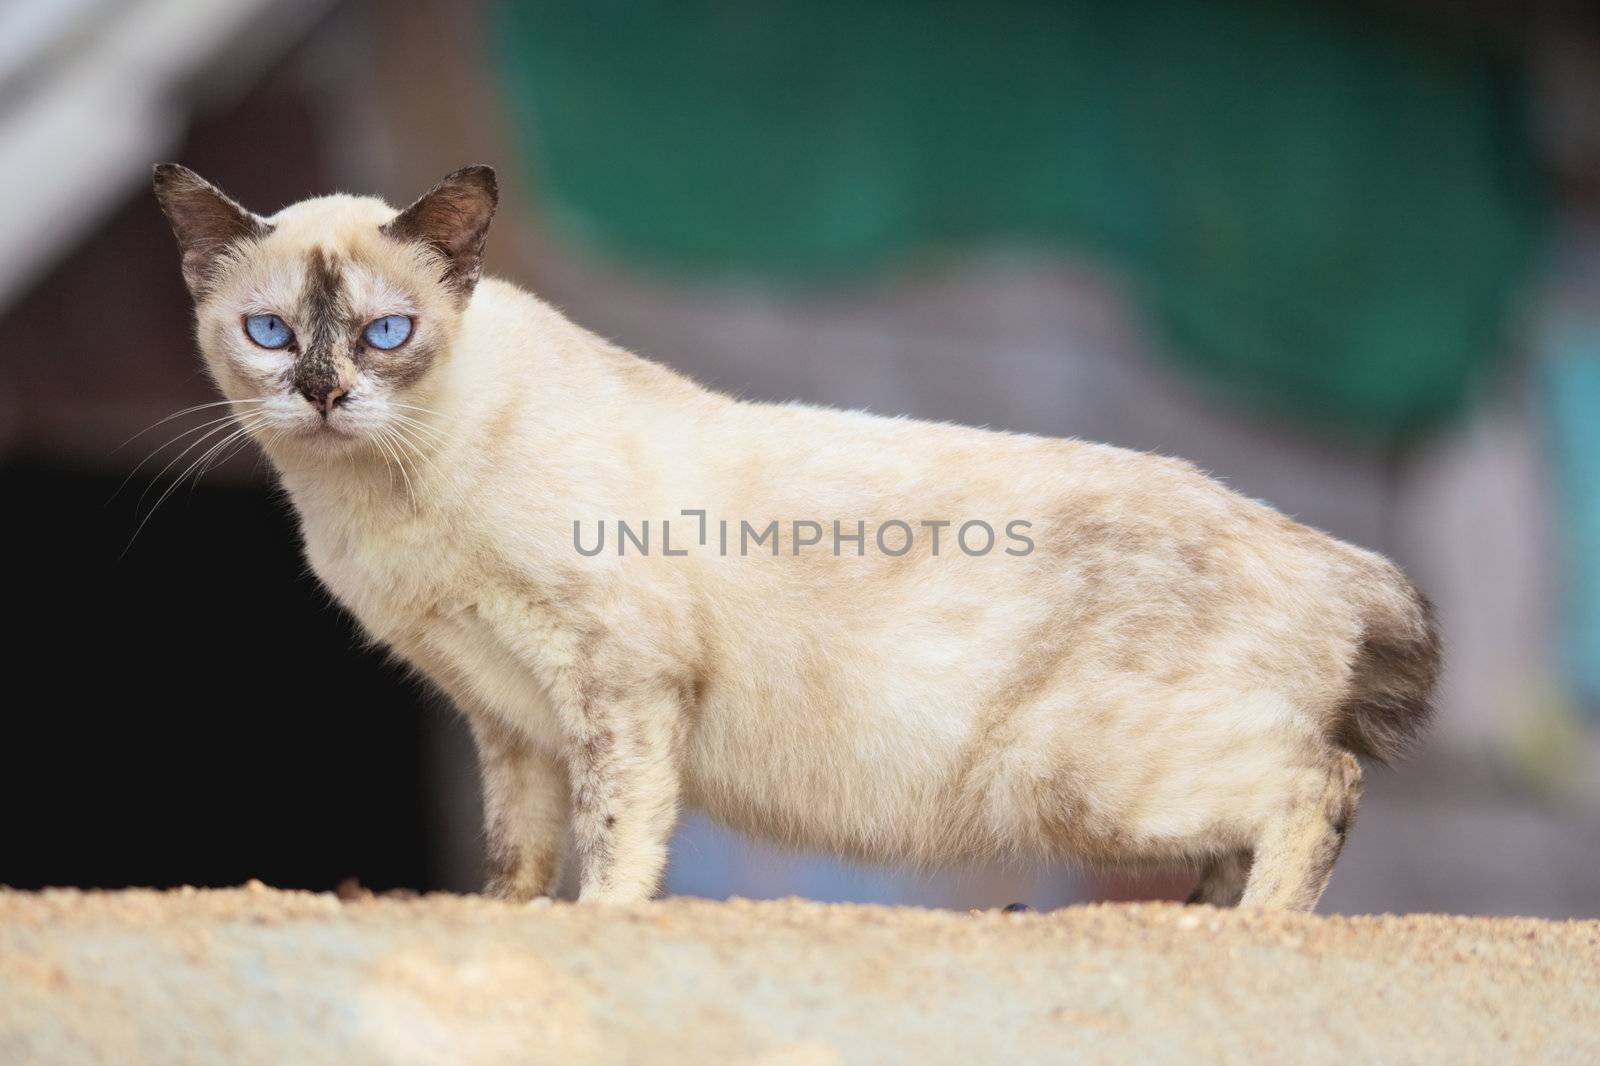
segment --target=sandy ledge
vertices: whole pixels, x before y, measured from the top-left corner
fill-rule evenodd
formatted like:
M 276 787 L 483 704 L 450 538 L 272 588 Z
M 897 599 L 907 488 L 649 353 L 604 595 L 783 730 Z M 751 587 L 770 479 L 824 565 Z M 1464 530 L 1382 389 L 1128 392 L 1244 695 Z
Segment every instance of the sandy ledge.
M 340 898 L 251 887 L 231 890 L 0 893 L 0 1063 L 351 1063 L 648 1062 L 674 1063 L 1297 1062 L 1600 1062 L 1600 923 L 1425 916 L 1350 918 L 1250 913 L 1152 904 L 1083 906 L 1047 914 L 975 914 L 807 903 L 675 900 L 639 907 L 509 906 L 473 897 Z

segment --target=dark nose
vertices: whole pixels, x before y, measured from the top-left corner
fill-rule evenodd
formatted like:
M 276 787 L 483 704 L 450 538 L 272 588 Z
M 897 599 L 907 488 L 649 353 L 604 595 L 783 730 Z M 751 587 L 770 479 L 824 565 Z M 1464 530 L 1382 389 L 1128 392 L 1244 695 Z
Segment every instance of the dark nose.
M 300 389 L 302 394 L 325 420 L 333 409 L 345 401 L 347 389 L 337 382 L 320 382 L 312 384 L 303 384 Z

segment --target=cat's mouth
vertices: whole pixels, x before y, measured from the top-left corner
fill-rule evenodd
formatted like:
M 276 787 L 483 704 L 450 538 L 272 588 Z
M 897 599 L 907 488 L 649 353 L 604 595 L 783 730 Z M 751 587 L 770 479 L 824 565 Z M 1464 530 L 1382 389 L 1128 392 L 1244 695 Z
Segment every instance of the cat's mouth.
M 326 417 L 316 413 L 308 412 L 294 418 L 285 428 L 291 436 L 304 443 L 314 445 L 342 445 L 354 442 L 364 436 L 359 426 L 351 424 L 348 419 L 335 412 Z

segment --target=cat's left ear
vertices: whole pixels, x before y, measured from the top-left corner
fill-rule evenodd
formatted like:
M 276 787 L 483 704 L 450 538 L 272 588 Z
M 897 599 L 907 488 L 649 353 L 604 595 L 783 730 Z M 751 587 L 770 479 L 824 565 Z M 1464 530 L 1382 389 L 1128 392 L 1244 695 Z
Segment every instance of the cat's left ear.
M 463 300 L 473 291 L 479 276 L 488 229 L 497 205 L 497 183 L 493 167 L 474 164 L 449 175 L 383 227 L 382 232 L 395 239 L 425 244 L 444 257 L 445 269 L 440 280 Z
M 271 225 L 247 210 L 193 171 L 176 164 L 157 164 L 154 169 L 154 190 L 162 209 L 173 229 L 182 257 L 182 274 L 196 300 L 203 298 L 215 280 L 216 269 L 223 254 L 238 241 L 264 237 L 272 231 Z

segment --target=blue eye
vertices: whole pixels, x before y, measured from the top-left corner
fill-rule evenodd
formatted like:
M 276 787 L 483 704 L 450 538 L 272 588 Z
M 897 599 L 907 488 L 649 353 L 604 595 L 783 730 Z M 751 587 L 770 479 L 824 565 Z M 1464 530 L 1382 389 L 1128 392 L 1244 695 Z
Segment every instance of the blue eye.
M 366 328 L 363 335 L 367 343 L 380 350 L 395 349 L 407 340 L 412 330 L 412 322 L 409 317 L 402 315 L 389 315 L 371 322 Z
M 252 341 L 265 349 L 282 349 L 293 340 L 293 333 L 278 315 L 268 313 L 247 316 L 244 323 L 245 331 Z

